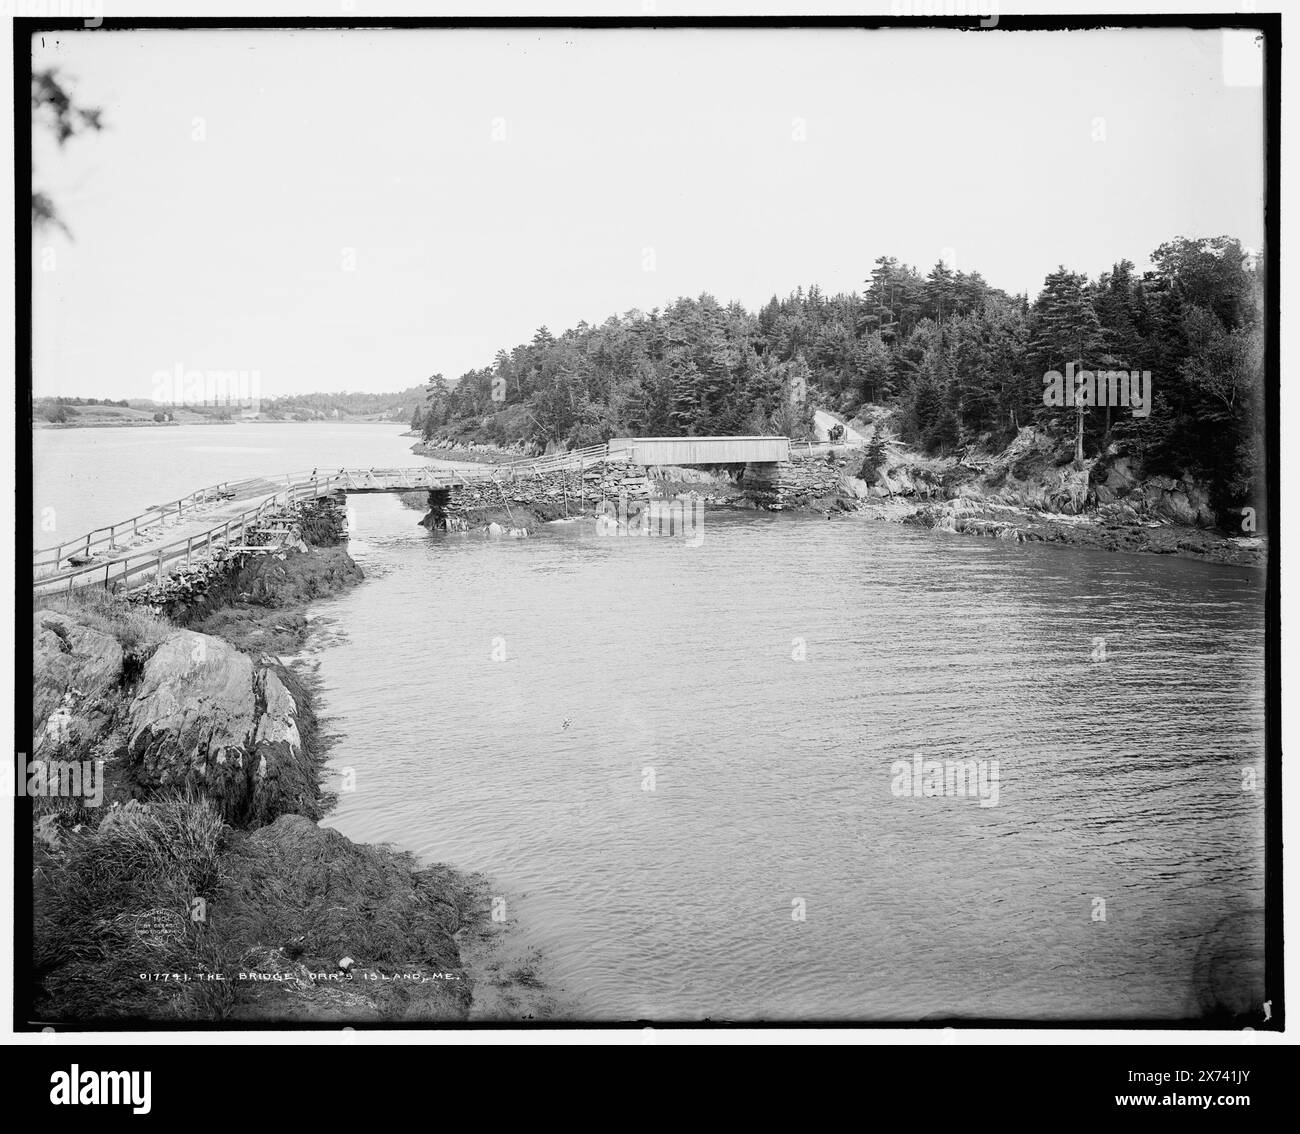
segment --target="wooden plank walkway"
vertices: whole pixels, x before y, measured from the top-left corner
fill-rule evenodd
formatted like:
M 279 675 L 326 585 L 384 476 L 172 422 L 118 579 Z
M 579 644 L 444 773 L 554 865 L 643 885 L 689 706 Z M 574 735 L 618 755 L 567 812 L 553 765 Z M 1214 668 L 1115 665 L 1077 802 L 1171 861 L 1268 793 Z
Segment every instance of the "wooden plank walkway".
M 50 548 L 38 549 L 33 556 L 33 586 L 35 595 L 51 593 L 86 585 L 136 584 L 151 575 L 160 577 L 181 564 L 190 564 L 220 548 L 249 550 L 244 533 L 259 526 L 268 513 L 317 497 L 337 493 L 394 493 L 454 488 L 471 482 L 492 481 L 503 483 L 564 468 L 598 464 L 610 458 L 604 445 L 568 453 L 499 465 L 441 463 L 404 468 L 322 470 L 229 482 L 208 488 Z
M 132 585 L 153 573 L 157 578 L 176 567 L 210 555 L 217 549 L 249 551 L 248 531 L 265 529 L 268 514 L 317 497 L 337 493 L 394 493 L 455 488 L 470 483 L 494 482 L 502 486 L 561 470 L 582 470 L 606 463 L 631 461 L 639 444 L 647 450 L 704 461 L 720 457 L 740 459 L 751 450 L 756 459 L 769 459 L 774 453 L 789 454 L 789 441 L 784 438 L 736 438 L 628 439 L 499 465 L 441 462 L 405 468 L 346 468 L 224 482 L 57 545 L 33 552 L 33 588 L 37 595 L 88 585 Z M 252 550 L 271 550 L 278 544 L 252 545 Z

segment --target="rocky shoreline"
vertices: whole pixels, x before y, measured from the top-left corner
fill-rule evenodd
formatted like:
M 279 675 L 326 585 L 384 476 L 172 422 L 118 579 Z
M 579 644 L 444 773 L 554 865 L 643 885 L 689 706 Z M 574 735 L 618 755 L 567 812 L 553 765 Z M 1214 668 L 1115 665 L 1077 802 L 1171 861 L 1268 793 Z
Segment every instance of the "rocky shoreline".
M 539 524 L 569 514 L 568 507 L 592 510 L 594 500 L 688 497 L 711 507 L 823 514 L 859 514 L 876 520 L 1017 543 L 1042 543 L 1122 552 L 1170 555 L 1230 565 L 1262 568 L 1267 562 L 1267 540 L 1247 530 L 1236 536 L 1215 529 L 1204 489 L 1192 480 L 1143 475 L 1129 459 L 1113 452 L 1077 467 L 1062 462 L 1056 445 L 1034 429 L 1026 427 L 1007 449 L 990 457 L 922 458 L 901 445 L 886 445 L 883 462 L 869 481 L 860 476 L 863 451 L 849 448 L 825 457 L 798 458 L 749 485 L 727 472 L 664 468 L 628 473 L 588 473 L 585 485 L 559 474 L 502 489 L 474 489 L 449 526 L 454 530 L 520 537 Z M 422 455 L 495 464 L 520 459 L 518 452 L 481 445 L 420 441 L 411 448 Z M 403 499 L 410 507 L 427 510 L 426 494 L 414 493 Z M 425 521 L 431 526 L 446 526 L 445 517 Z
M 446 461 L 467 461 L 490 464 L 503 464 L 524 459 L 532 455 L 523 448 L 508 448 L 469 441 L 455 441 L 447 439 L 421 439 L 411 446 L 411 451 L 418 455 Z
M 487 905 L 483 881 L 443 866 L 424 867 L 394 848 L 358 844 L 317 823 L 336 801 L 324 771 L 328 744 L 308 682 L 277 657 L 301 646 L 306 634 L 305 603 L 359 582 L 362 573 L 346 554 L 342 508 L 330 501 L 303 506 L 297 543 L 279 554 L 236 557 L 121 597 L 85 591 L 34 610 L 33 746 L 26 794 L 33 797 L 35 1019 L 51 1026 L 139 1020 L 332 1022 L 465 1021 L 474 1001 L 475 979 L 463 963 L 460 942 L 483 937 Z
M 363 579 L 347 551 L 343 506 L 330 498 L 295 507 L 290 542 L 279 553 L 221 555 L 120 596 L 88 589 L 44 602 L 34 610 L 33 744 L 23 793 L 33 799 L 36 1019 L 51 1026 L 124 1021 L 462 1021 L 549 1003 L 528 967 L 503 963 L 487 925 L 487 883 L 444 866 L 423 867 L 399 850 L 358 844 L 318 824 L 337 800 L 325 770 L 329 738 L 315 711 L 312 682 L 281 659 L 300 652 L 308 634 L 307 605 Z M 686 496 L 722 508 L 846 514 L 1017 543 L 1038 542 L 1187 557 L 1260 568 L 1268 555 L 1263 538 L 1215 532 L 1204 491 L 1192 481 L 1145 476 L 1118 452 L 1076 466 L 1030 429 L 994 457 L 927 460 L 893 445 L 868 481 L 860 451 L 799 460 L 768 473 L 758 489 L 723 471 L 610 467 L 561 471 L 473 491 L 447 527 L 505 535 L 628 497 L 636 501 Z M 513 461 L 518 453 L 437 447 L 437 451 Z M 485 958 L 486 975 L 471 973 L 466 957 Z M 429 512 L 427 492 L 406 501 Z
M 1145 475 L 1135 461 L 1114 448 L 1077 466 L 1048 437 L 1031 428 L 1024 428 L 1007 449 L 991 456 L 922 460 L 899 446 L 886 446 L 885 459 L 870 486 L 863 480 L 849 481 L 859 510 L 879 519 L 932 529 L 1023 543 L 1039 542 L 1116 551 L 1178 556 L 1231 565 L 1261 568 L 1267 563 L 1267 544 L 1243 514 L 1243 532 L 1238 536 L 1216 529 L 1206 489 L 1192 478 Z

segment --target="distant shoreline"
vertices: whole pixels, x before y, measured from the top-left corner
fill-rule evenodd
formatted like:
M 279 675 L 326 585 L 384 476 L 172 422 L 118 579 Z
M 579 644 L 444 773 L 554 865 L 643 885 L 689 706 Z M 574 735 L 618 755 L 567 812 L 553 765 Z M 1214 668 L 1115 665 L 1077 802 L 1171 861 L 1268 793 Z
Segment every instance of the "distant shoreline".
M 276 425 L 377 424 L 404 426 L 404 422 L 352 418 L 346 419 L 341 418 L 302 421 L 290 419 L 262 419 L 158 422 L 141 420 L 123 421 L 50 422 L 46 421 L 35 421 L 31 423 L 32 430 L 107 428 L 143 428 L 191 426 Z
M 33 430 L 56 429 L 115 428 L 161 427 L 178 426 L 183 423 L 177 422 L 130 421 L 52 422 L 41 421 L 32 423 Z

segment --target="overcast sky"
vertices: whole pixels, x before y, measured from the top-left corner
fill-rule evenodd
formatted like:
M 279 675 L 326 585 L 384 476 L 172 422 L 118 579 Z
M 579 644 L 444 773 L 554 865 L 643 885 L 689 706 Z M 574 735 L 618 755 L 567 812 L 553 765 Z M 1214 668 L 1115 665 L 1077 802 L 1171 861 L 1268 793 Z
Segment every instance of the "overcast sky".
M 35 183 L 51 192 L 73 234 L 38 233 L 33 266 L 36 393 L 150 398 L 159 369 L 258 370 L 262 397 L 319 390 L 392 390 L 484 365 L 546 323 L 553 331 L 704 292 L 751 307 L 815 281 L 827 293 L 860 289 L 877 255 L 892 255 L 926 270 L 942 257 L 1006 290 L 1035 292 L 1058 263 L 1094 276 L 1125 256 L 1142 265 L 1165 239 L 1227 233 L 1256 248 L 1263 242 L 1263 103 L 1258 50 L 1213 32 L 1158 30 L 1059 33 L 777 30 L 310 32 L 110 32 L 96 29 L 34 43 L 35 66 L 59 65 L 82 102 L 103 107 L 107 129 L 58 149 L 38 138 Z

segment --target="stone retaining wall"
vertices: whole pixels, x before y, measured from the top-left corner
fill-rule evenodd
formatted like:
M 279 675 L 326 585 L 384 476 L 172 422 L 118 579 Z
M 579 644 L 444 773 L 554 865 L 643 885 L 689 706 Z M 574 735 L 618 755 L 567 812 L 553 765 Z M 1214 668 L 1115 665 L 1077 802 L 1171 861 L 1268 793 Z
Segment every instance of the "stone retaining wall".
M 429 493 L 430 512 L 422 522 L 426 527 L 451 530 L 466 530 L 478 524 L 481 513 L 527 509 L 530 518 L 553 519 L 590 512 L 603 500 L 616 500 L 624 494 L 630 499 L 646 499 L 655 494 L 653 484 L 644 467 L 620 464 L 603 464 L 583 470 L 569 469 L 538 473 L 520 472 L 493 482 L 475 482 L 449 490 L 434 490 Z
M 845 467 L 814 458 L 784 462 L 746 464 L 741 484 L 746 496 L 758 506 L 767 510 L 778 511 L 811 506 L 838 498 L 855 496 L 853 489 L 847 484 Z
M 266 529 L 288 527 L 290 531 L 276 552 L 229 551 L 222 545 L 214 546 L 213 553 L 187 565 L 177 565 L 160 577 L 150 577 L 123 594 L 127 601 L 149 607 L 156 612 L 182 623 L 193 613 L 221 605 L 230 597 L 224 593 L 244 565 L 258 555 L 274 554 L 282 557 L 291 552 L 305 552 L 309 546 L 334 546 L 346 540 L 346 515 L 343 495 L 336 494 L 269 511 L 260 525 L 248 527 L 241 537 L 242 542 L 254 544 L 271 537 Z

